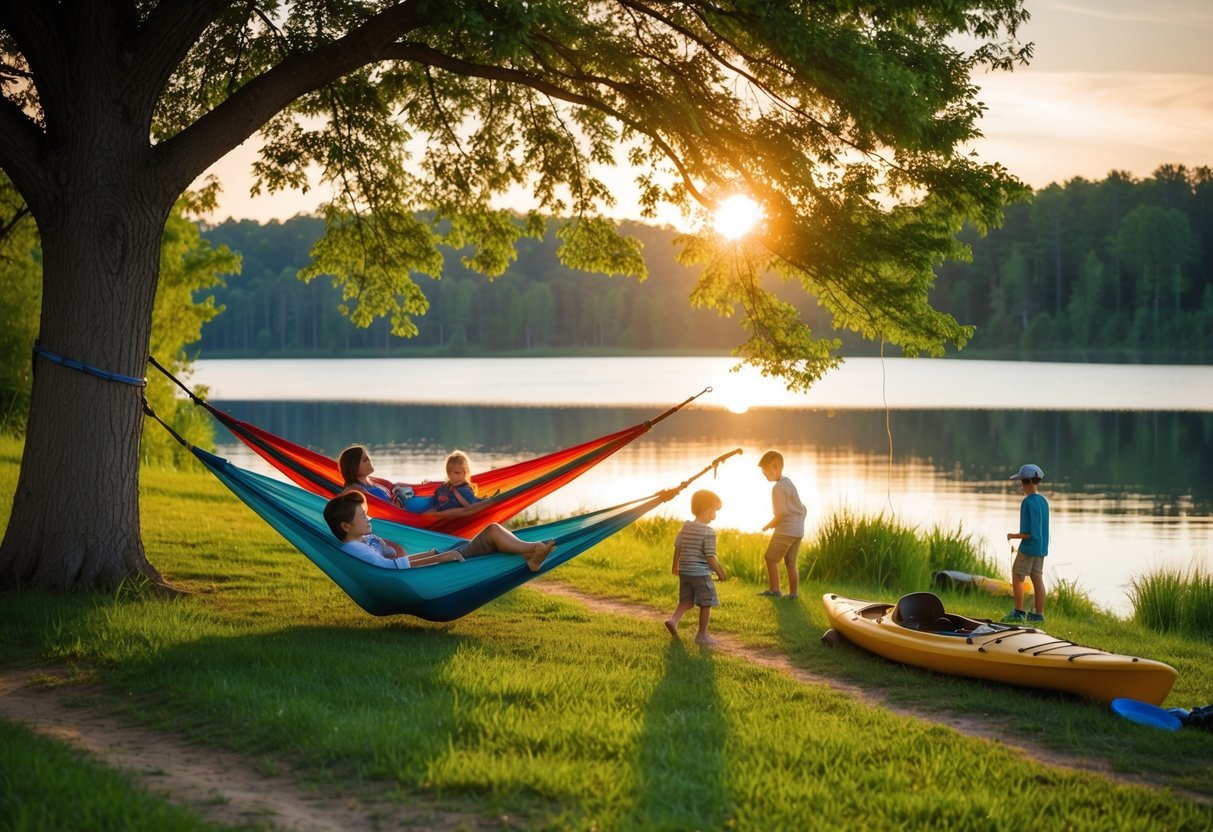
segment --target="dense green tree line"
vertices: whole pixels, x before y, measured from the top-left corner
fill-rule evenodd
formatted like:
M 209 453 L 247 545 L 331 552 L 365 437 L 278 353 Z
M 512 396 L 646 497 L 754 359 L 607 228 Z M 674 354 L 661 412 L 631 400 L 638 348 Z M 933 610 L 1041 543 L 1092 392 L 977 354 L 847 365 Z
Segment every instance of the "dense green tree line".
M 1213 356 L 1213 177 L 1209 170 L 1167 166 L 1143 181 L 1115 171 L 1099 182 L 1076 179 L 1038 191 L 1029 203 L 1008 206 L 1006 225 L 983 236 L 967 228 L 961 237 L 973 250 L 972 262 L 941 265 L 932 302 L 977 329 L 966 354 L 1132 361 L 1209 361 Z M 488 281 L 463 266 L 458 252 L 444 251 L 443 277 L 426 288 L 431 308 L 417 320 L 418 335 L 412 339 L 393 336 L 386 318 L 360 329 L 340 313 L 341 291 L 324 278 L 304 284 L 294 277 L 308 263 L 310 248 L 323 232 L 323 220 L 301 216 L 284 222 L 229 221 L 204 232 L 204 238 L 243 254 L 245 268 L 214 292 L 226 311 L 205 326 L 199 346 L 203 355 L 394 353 L 414 351 L 453 355 L 495 351 L 646 351 L 724 353 L 737 344 L 742 333 L 736 321 L 686 304 L 699 272 L 676 262 L 673 229 L 625 223 L 623 231 L 643 241 L 648 281 L 578 272 L 558 263 L 554 236 L 520 242 L 518 258 L 501 277 Z M 824 314 L 807 299 L 788 295 L 817 332 L 829 328 Z M 845 351 L 854 354 L 873 349 L 856 339 L 844 337 Z
M 490 281 L 462 265 L 460 253 L 444 249 L 443 277 L 425 286 L 430 305 L 428 312 L 415 320 L 419 333 L 411 339 L 391 335 L 389 320 L 382 318 L 361 329 L 341 314 L 342 292 L 323 277 L 304 284 L 294 277 L 309 262 L 309 251 L 324 229 L 319 218 L 300 216 L 283 222 L 228 221 L 203 233 L 208 240 L 243 254 L 242 274 L 229 276 L 215 298 L 226 310 L 204 328 L 199 346 L 203 355 L 299 352 L 334 354 L 420 350 L 452 355 L 489 351 L 566 350 L 671 350 L 724 353 L 744 337 L 736 321 L 687 304 L 698 272 L 675 262 L 672 230 L 628 223 L 621 230 L 642 239 L 650 277 L 643 283 L 632 278 L 589 274 L 560 265 L 555 252 L 559 242 L 554 235 L 520 241 L 517 259 L 502 276 Z
M 970 349 L 1014 356 L 1042 355 L 1082 359 L 1209 361 L 1213 356 L 1213 171 L 1164 165 L 1143 181 L 1116 171 L 1097 183 L 1079 178 L 1038 191 L 1029 203 L 1009 206 L 1004 226 L 982 238 L 967 230 L 963 237 L 973 249 L 973 262 L 942 265 L 932 302 L 966 322 L 978 325 Z

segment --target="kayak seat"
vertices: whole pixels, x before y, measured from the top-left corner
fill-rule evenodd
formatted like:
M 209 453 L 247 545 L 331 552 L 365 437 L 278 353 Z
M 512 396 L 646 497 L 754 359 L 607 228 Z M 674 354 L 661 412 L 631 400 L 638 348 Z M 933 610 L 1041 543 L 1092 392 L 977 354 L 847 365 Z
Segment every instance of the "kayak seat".
M 902 596 L 898 601 L 893 611 L 892 616 L 894 622 L 910 629 L 929 631 L 954 628 L 954 624 L 947 618 L 943 604 L 938 596 L 930 592 L 917 592 Z

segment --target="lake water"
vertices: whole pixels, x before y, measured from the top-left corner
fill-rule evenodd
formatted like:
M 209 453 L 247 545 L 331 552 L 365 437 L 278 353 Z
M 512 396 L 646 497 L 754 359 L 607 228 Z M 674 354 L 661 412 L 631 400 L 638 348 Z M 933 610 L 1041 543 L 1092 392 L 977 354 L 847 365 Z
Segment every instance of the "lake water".
M 645 420 L 710 386 L 712 391 L 576 481 L 533 507 L 544 519 L 613 504 L 677 484 L 724 452 L 740 447 L 744 452 L 695 485 L 717 491 L 725 502 L 715 525 L 756 531 L 770 518 L 769 486 L 755 465 L 767 448 L 779 449 L 809 511 L 808 534 L 829 514 L 842 508 L 891 515 L 913 526 L 961 528 L 1009 568 L 1006 532 L 1016 530 L 1020 488 L 1007 478 L 1024 462 L 1037 462 L 1047 474 L 1042 489 L 1052 507 L 1052 544 L 1045 577 L 1076 582 L 1099 604 L 1123 615 L 1130 609 L 1126 591 L 1133 577 L 1161 566 L 1208 569 L 1213 559 L 1213 368 L 900 359 L 850 359 L 807 394 L 792 394 L 751 370 L 731 374 L 731 358 L 421 359 L 199 361 L 190 382 L 208 386 L 212 402 L 237 416 L 332 456 L 354 441 L 367 444 L 380 474 L 410 480 L 440 477 L 446 452 L 462 447 L 481 470 L 567 446 Z M 221 434 L 219 453 L 246 467 L 271 472 L 261 460 Z M 686 493 L 664 507 L 674 517 L 688 516 Z

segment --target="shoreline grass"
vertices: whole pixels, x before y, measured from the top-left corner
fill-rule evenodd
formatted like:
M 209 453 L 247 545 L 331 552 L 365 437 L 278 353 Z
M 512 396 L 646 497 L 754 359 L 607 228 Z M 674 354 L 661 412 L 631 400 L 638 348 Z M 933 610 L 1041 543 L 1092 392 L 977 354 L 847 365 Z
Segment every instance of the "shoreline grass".
M 367 615 L 214 480 L 199 471 L 145 468 L 142 479 L 143 527 L 149 557 L 171 580 L 194 593 L 168 604 L 133 587 L 115 594 L 9 594 L 0 601 L 0 664 L 54 663 L 101 687 L 95 705 L 122 710 L 133 720 L 272 762 L 282 761 L 333 794 L 373 787 L 397 800 L 432 802 L 493 818 L 508 814 L 526 828 L 579 829 L 792 828 L 806 823 L 966 829 L 1107 828 L 1106 806 L 1114 805 L 1122 828 L 1206 828 L 1213 823 L 1213 807 L 1185 796 L 1036 763 L 1009 749 L 861 703 L 827 686 L 801 684 L 773 670 L 670 641 L 656 612 L 652 617 L 590 614 L 582 606 L 523 588 L 450 625 Z M 845 571 L 845 549 L 817 568 L 807 548 L 801 557 L 806 577 L 799 602 L 760 599 L 763 536 L 724 531 L 719 545 L 729 574 L 712 627 L 757 648 L 778 650 L 799 667 L 878 691 L 892 702 L 982 722 L 1064 754 L 1213 798 L 1213 736 L 1196 730 L 1165 734 L 1115 719 L 1091 701 L 938 675 L 886 662 L 856 649 L 827 650 L 818 639 L 826 625 L 819 595 L 831 590 L 879 600 L 897 592 Z M 677 599 L 668 550 L 678 521 L 658 519 L 632 526 L 545 577 L 593 593 L 668 611 Z M 1060 608 L 1048 624 L 1069 639 L 1168 661 L 1181 672 L 1171 704 L 1205 705 L 1213 688 L 1213 649 L 1206 640 L 1152 630 L 1096 612 L 1075 614 Z M 963 544 L 964 533 L 904 530 L 886 535 L 922 563 L 898 573 L 912 582 Z M 1005 604 L 995 597 L 940 590 L 947 607 L 978 617 L 1001 615 Z M 0 439 L 0 499 L 10 500 L 19 453 Z M 890 576 L 897 566 L 873 555 L 872 575 Z
M 1187 570 L 1183 570 L 1164 567 L 1133 580 L 1130 595 L 1134 610 L 1132 621 L 1160 633 L 1177 632 L 1209 640 L 1213 639 L 1213 575 L 1194 566 Z

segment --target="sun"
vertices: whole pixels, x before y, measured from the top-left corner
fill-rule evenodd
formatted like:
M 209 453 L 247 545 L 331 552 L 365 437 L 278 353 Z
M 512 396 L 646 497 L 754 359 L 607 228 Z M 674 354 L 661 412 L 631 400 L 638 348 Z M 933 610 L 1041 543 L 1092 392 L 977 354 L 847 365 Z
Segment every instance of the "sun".
M 713 385 L 716 394 L 713 398 L 722 403 L 725 408 L 732 414 L 743 415 L 749 411 L 752 403 L 764 401 L 762 389 L 764 381 L 759 377 L 757 381 L 752 373 L 739 371 L 730 373 L 726 378 L 721 379 Z
M 721 202 L 714 213 L 713 228 L 719 234 L 729 240 L 737 240 L 749 232 L 764 216 L 761 207 L 751 198 L 742 194 L 736 194 Z

